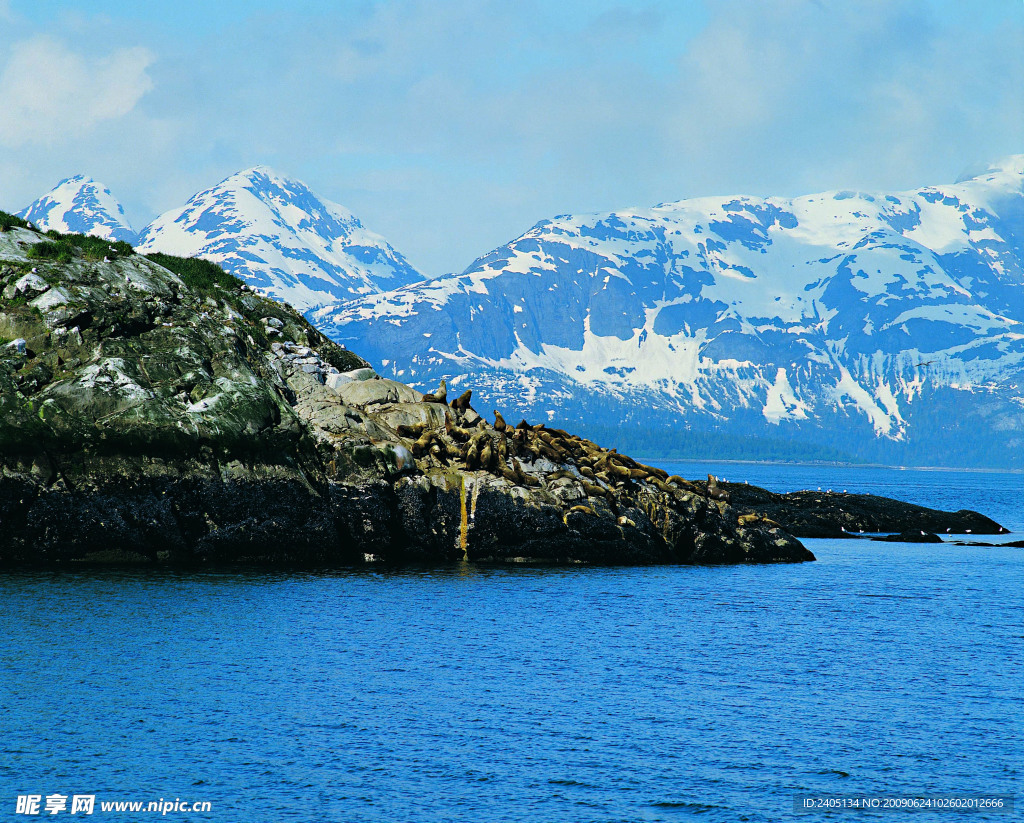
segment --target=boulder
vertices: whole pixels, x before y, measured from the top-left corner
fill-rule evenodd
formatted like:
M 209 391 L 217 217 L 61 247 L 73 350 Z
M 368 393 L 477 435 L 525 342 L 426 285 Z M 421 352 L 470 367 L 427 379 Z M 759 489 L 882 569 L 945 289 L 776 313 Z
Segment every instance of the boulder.
M 49 288 L 49 284 L 40 276 L 36 273 L 30 272 L 6 287 L 3 292 L 3 297 L 9 300 L 25 295 L 34 295 L 45 291 Z
M 418 402 L 422 396 L 419 392 L 404 384 L 388 379 L 379 378 L 367 380 L 351 380 L 342 384 L 336 389 L 337 393 L 347 405 L 359 407 L 388 404 Z

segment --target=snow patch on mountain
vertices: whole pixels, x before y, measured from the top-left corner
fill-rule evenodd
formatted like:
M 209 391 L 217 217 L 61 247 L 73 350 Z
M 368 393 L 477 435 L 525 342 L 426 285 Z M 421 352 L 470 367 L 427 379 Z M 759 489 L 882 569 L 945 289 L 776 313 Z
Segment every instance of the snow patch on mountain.
M 906 444 L 922 437 L 914 418 L 933 420 L 942 412 L 926 405 L 952 389 L 957 406 L 1002 416 L 999 425 L 1024 444 L 1024 421 L 1019 414 L 1024 376 L 1024 166 L 1021 155 L 960 183 L 899 193 L 834 191 L 790 199 L 747 197 L 702 198 L 601 214 L 557 216 L 477 260 L 464 272 L 317 310 L 310 317 L 331 335 L 374 360 L 386 351 L 391 371 L 425 388 L 443 377 L 462 380 L 490 403 L 511 408 L 524 405 L 578 419 L 584 401 L 601 409 L 606 426 L 628 418 L 636 404 L 684 426 L 711 426 L 754 435 L 845 427 L 868 438 Z M 985 434 L 969 431 L 962 442 Z
M 303 183 L 277 173 L 264 165 L 235 173 L 213 187 L 195 195 L 182 207 L 164 213 L 142 231 L 140 253 L 160 252 L 181 256 L 198 256 L 212 261 L 270 296 L 306 310 L 318 305 L 373 294 L 424 279 L 383 237 L 365 228 L 348 209 L 318 196 Z
M 138 237 L 132 228 L 121 205 L 107 188 L 89 177 L 79 175 L 63 180 L 49 192 L 17 214 L 44 231 L 53 230 L 63 233 L 79 233 L 116 241 L 124 241 L 134 245 L 138 242 Z

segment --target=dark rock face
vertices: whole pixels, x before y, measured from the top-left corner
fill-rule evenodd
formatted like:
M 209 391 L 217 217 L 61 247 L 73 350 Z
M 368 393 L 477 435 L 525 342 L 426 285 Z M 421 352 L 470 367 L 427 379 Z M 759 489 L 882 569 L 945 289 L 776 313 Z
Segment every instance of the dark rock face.
M 758 514 L 776 522 L 787 531 L 799 537 L 812 538 L 834 538 L 853 537 L 860 532 L 876 533 L 889 532 L 899 535 L 906 533 L 920 537 L 920 531 L 941 534 L 996 534 L 1008 532 L 1004 527 L 980 513 L 968 510 L 946 512 L 873 495 L 804 491 L 781 494 L 745 484 L 721 484 L 729 491 L 732 506 L 744 514 Z
M 0 233 L 0 490 L 0 563 L 137 562 L 296 562 L 321 563 L 489 561 L 638 564 L 796 562 L 815 558 L 781 527 L 755 518 L 742 521 L 725 500 L 702 495 L 691 485 L 556 428 L 491 425 L 471 408 L 468 395 L 452 401 L 425 397 L 406 385 L 377 377 L 360 358 L 329 341 L 287 306 L 259 297 L 218 273 L 210 277 L 183 267 L 180 276 L 145 258 L 111 251 L 103 261 L 80 254 L 59 263 L 28 251 L 45 239 L 26 228 Z

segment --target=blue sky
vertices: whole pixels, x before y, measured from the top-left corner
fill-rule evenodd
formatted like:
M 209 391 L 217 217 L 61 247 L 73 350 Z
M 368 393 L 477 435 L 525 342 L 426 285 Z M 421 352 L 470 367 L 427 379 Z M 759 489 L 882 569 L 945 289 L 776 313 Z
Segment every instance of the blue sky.
M 1024 153 L 1024 0 L 846 0 L 719 0 L 704 2 L 519 2 L 471 0 L 376 2 L 81 2 L 0 0 L 0 209 L 17 210 L 67 176 L 85 172 L 110 186 L 137 227 L 239 169 L 263 162 L 305 181 L 321 195 L 343 203 L 429 275 L 465 268 L 475 258 L 554 214 L 643 206 L 695 196 L 739 193 L 793 195 L 827 189 L 901 189 L 948 181 L 1008 154 Z

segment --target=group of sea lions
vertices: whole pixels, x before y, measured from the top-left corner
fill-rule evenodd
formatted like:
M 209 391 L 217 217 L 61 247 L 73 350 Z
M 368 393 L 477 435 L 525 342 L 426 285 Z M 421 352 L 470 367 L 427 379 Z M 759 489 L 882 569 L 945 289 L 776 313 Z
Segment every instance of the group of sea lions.
M 549 472 L 543 472 L 548 483 L 563 477 L 580 484 L 588 497 L 604 498 L 612 505 L 618 492 L 642 481 L 670 494 L 680 491 L 701 495 L 716 501 L 728 501 L 728 492 L 719 488 L 711 475 L 705 490 L 677 475 L 670 475 L 662 469 L 645 465 L 613 449 L 606 449 L 582 437 L 542 424 L 531 425 L 525 419 L 513 427 L 495 409 L 493 426 L 471 408 L 472 390 L 468 390 L 448 404 L 446 383 L 443 379 L 437 391 L 423 395 L 422 402 L 446 404 L 452 412 L 444 416 L 444 427 L 430 427 L 425 423 L 398 426 L 397 434 L 412 441 L 411 452 L 417 458 L 433 457 L 440 465 L 456 464 L 467 470 L 483 470 L 502 477 L 514 485 L 536 487 L 544 484 L 537 472 L 526 472 L 523 463 L 534 465 L 545 459 L 555 467 Z

